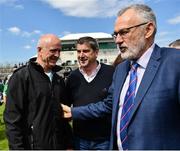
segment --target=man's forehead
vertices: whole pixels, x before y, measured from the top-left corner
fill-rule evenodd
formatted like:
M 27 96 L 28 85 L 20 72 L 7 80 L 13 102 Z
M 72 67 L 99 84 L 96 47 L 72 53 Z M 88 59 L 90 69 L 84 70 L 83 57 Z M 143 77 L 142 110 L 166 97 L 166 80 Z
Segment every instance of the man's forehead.
M 118 16 L 115 22 L 115 26 L 114 27 L 115 31 L 123 28 L 128 28 L 128 27 L 133 25 L 137 23 L 139 23 L 139 17 L 136 15 L 134 10 L 131 10 L 129 9 L 120 16 Z
M 77 44 L 77 47 L 83 47 L 90 48 L 90 44 L 88 43 L 84 43 L 82 44 Z
M 44 41 L 44 43 L 51 43 L 52 42 L 52 38 L 48 37 L 50 38 L 45 38 Z
M 47 39 L 46 38 L 42 44 L 43 45 L 45 46 L 43 47 L 60 47 L 61 45 L 60 40 L 58 40 L 54 39 L 54 40 L 50 38 Z

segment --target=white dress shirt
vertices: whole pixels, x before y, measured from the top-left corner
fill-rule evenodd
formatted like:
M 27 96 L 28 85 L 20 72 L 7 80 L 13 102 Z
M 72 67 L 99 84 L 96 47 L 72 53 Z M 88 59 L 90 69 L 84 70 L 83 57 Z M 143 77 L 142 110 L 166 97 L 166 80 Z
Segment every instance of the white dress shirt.
M 97 67 L 94 69 L 90 75 L 88 75 L 82 70 L 84 69 L 79 68 L 79 70 L 84 77 L 87 82 L 90 83 L 96 76 L 101 67 L 101 66 L 100 62 Z
M 137 82 L 135 94 L 136 95 L 138 89 L 144 74 L 146 68 L 152 53 L 155 46 L 155 44 L 153 44 L 140 58 L 136 61 L 139 65 L 137 69 Z M 122 105 L 123 107 L 124 100 L 127 90 L 129 86 L 130 75 L 130 71 L 129 70 L 128 76 L 127 76 L 121 92 L 120 94 L 119 107 L 117 122 L 117 139 L 118 149 L 121 150 L 122 150 L 122 145 L 120 135 L 120 122 L 122 110 Z

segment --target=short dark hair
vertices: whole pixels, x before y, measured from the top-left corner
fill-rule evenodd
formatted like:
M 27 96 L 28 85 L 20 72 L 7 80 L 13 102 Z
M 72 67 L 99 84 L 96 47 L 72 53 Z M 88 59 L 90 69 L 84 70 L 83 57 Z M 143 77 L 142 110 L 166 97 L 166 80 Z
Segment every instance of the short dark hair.
M 86 44 L 91 47 L 94 51 L 99 50 L 99 46 L 97 40 L 91 37 L 88 36 L 82 37 L 78 39 L 76 43 L 76 48 L 78 43 L 79 44 L 82 45 L 82 44 Z
M 132 9 L 136 11 L 141 18 L 143 20 L 141 21 L 148 22 L 150 21 L 154 23 L 155 29 L 154 33 L 152 34 L 155 36 L 157 29 L 156 17 L 152 9 L 148 6 L 144 4 L 133 4 L 131 5 L 130 5 L 122 9 L 118 12 L 118 17 L 125 13 L 127 10 Z

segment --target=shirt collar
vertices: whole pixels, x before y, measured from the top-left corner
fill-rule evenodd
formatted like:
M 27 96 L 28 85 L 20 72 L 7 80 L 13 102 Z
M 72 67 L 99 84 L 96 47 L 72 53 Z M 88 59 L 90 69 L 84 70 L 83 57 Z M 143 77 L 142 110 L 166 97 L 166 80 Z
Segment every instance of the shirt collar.
M 100 69 L 101 67 L 101 65 L 98 61 L 98 66 L 94 69 L 90 75 L 87 75 L 81 67 L 79 67 L 79 71 L 83 74 L 81 75 L 88 77 L 92 77 L 96 76 L 96 75 Z
M 141 67 L 145 69 L 146 68 L 149 61 L 152 53 L 155 46 L 154 42 L 151 46 L 152 47 L 148 47 L 150 48 L 137 60 L 137 62 Z

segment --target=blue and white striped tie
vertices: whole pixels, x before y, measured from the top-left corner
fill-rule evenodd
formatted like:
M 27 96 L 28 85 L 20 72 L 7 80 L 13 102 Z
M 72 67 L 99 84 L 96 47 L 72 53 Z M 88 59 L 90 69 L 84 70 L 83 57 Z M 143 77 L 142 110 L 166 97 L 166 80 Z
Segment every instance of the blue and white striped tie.
M 122 146 L 123 150 L 128 150 L 128 142 L 127 127 L 129 123 L 129 119 L 134 103 L 135 93 L 137 81 L 137 71 L 138 65 L 136 62 L 132 64 L 130 72 L 130 78 L 128 90 L 127 90 L 124 101 L 122 111 L 120 123 L 120 134 Z

